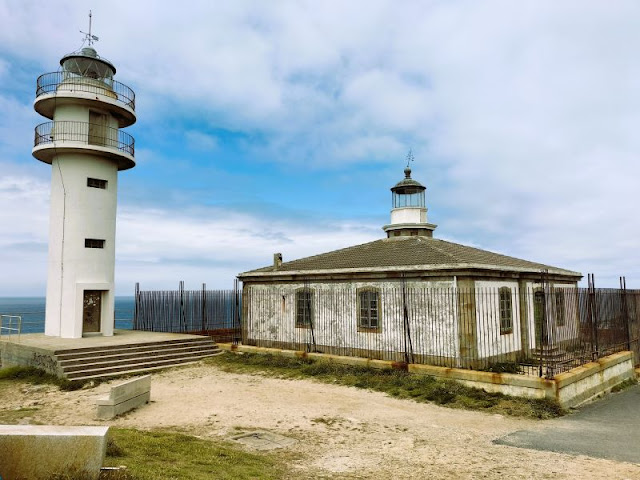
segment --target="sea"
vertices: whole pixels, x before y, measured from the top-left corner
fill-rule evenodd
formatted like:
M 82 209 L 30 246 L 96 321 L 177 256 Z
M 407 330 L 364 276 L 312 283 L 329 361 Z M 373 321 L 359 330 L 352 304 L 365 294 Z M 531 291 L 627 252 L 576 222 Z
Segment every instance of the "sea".
M 14 333 L 16 332 L 5 327 L 16 328 L 17 319 L 12 316 L 20 316 L 22 320 L 21 329 L 21 333 L 40 333 L 44 332 L 45 313 L 45 297 L 0 297 L 0 315 L 3 315 L 2 320 L 2 335 Z M 115 329 L 132 329 L 134 309 L 134 296 L 115 296 Z

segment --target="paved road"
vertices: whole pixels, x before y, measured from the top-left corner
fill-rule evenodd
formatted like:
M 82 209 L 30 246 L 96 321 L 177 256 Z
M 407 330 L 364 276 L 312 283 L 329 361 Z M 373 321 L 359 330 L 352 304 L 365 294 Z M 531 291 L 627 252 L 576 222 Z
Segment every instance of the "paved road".
M 518 431 L 494 441 L 494 443 L 532 449 L 582 455 L 640 464 L 640 384 L 620 392 L 609 395 L 580 409 L 571 415 L 546 422 L 541 429 L 526 431 Z

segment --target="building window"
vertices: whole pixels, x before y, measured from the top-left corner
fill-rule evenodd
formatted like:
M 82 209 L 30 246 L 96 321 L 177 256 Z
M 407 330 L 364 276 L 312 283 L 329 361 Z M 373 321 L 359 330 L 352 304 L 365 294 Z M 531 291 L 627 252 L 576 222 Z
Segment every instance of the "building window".
M 555 293 L 555 310 L 556 326 L 565 326 L 565 304 L 564 291 L 558 289 Z
M 98 179 L 94 178 L 87 178 L 87 186 L 89 187 L 102 189 L 106 189 L 107 187 L 107 180 Z
M 85 248 L 104 248 L 105 240 L 101 239 L 85 239 Z
M 308 288 L 302 288 L 304 289 L 297 290 L 295 294 L 296 304 L 296 327 L 303 328 L 308 328 L 312 326 L 313 304 L 313 291 Z
M 380 315 L 380 297 L 379 290 L 375 288 L 364 288 L 357 291 L 358 301 L 358 329 L 362 330 L 380 332 L 381 328 Z
M 513 332 L 513 322 L 512 299 L 512 295 L 511 288 L 507 287 L 501 287 L 499 290 L 500 318 L 500 334 L 509 334 Z

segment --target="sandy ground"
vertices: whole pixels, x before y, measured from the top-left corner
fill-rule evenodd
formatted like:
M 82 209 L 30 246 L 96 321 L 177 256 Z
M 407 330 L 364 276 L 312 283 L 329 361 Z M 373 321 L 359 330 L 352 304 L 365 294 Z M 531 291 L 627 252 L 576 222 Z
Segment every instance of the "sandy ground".
M 297 443 L 280 451 L 290 459 L 296 472 L 293 478 L 424 479 L 597 479 L 640 479 L 640 465 L 497 445 L 492 444 L 493 439 L 518 430 L 542 428 L 545 422 L 512 418 L 458 410 L 390 398 L 384 394 L 335 385 L 320 384 L 312 381 L 286 380 L 224 373 L 210 366 L 197 365 L 154 374 L 152 381 L 152 403 L 109 422 L 95 420 L 95 399 L 107 394 L 110 383 L 105 383 L 94 388 L 71 392 L 58 391 L 56 387 L 25 385 L 17 392 L 13 388 L 0 391 L 2 409 L 33 407 L 38 409 L 25 422 L 71 425 L 107 425 L 145 429 L 170 428 L 204 437 L 229 439 L 240 431 L 264 430 L 296 439 Z

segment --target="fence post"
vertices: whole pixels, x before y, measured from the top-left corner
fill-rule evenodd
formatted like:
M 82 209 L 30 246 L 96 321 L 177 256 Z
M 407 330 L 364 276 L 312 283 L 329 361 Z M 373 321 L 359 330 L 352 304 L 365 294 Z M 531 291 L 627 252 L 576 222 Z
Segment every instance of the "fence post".
M 627 340 L 627 350 L 631 350 L 631 339 L 630 324 L 628 314 L 626 288 L 626 279 L 623 275 L 620 278 L 621 304 L 622 316 L 624 322 Z
M 542 304 L 540 309 L 541 315 L 540 327 L 539 352 L 540 357 L 539 368 L 539 377 L 543 377 L 543 371 L 545 355 L 545 326 L 547 319 L 546 311 L 547 309 L 546 280 L 546 276 L 547 270 L 543 269 L 541 272 L 541 292 L 542 290 L 541 302 Z
M 239 300 L 239 282 L 237 278 L 234 281 L 235 306 L 234 318 L 236 327 L 240 333 L 240 337 L 236 334 L 233 335 L 232 342 L 234 345 L 238 345 L 241 335 L 242 337 L 242 330 L 240 309 Z
M 133 330 L 137 330 L 138 328 L 139 303 L 139 299 L 140 291 L 139 282 L 136 282 L 135 285 L 134 303 L 133 326 Z
M 589 296 L 589 316 L 591 324 L 592 330 L 592 360 L 596 361 L 599 357 L 598 335 L 597 316 L 597 306 L 595 300 L 596 293 L 595 290 L 595 285 L 594 274 L 588 274 Z
M 409 320 L 407 303 L 406 296 L 406 283 L 405 278 L 403 273 L 402 278 L 402 286 L 403 308 L 404 336 L 404 350 L 405 364 L 413 363 L 413 354 L 412 343 Z
M 206 283 L 202 283 L 202 316 L 201 320 L 202 324 L 202 333 L 205 334 L 207 321 L 206 316 Z
M 182 332 L 186 332 L 186 317 L 184 305 L 184 281 L 180 281 L 179 284 L 179 292 L 180 322 L 182 326 Z

